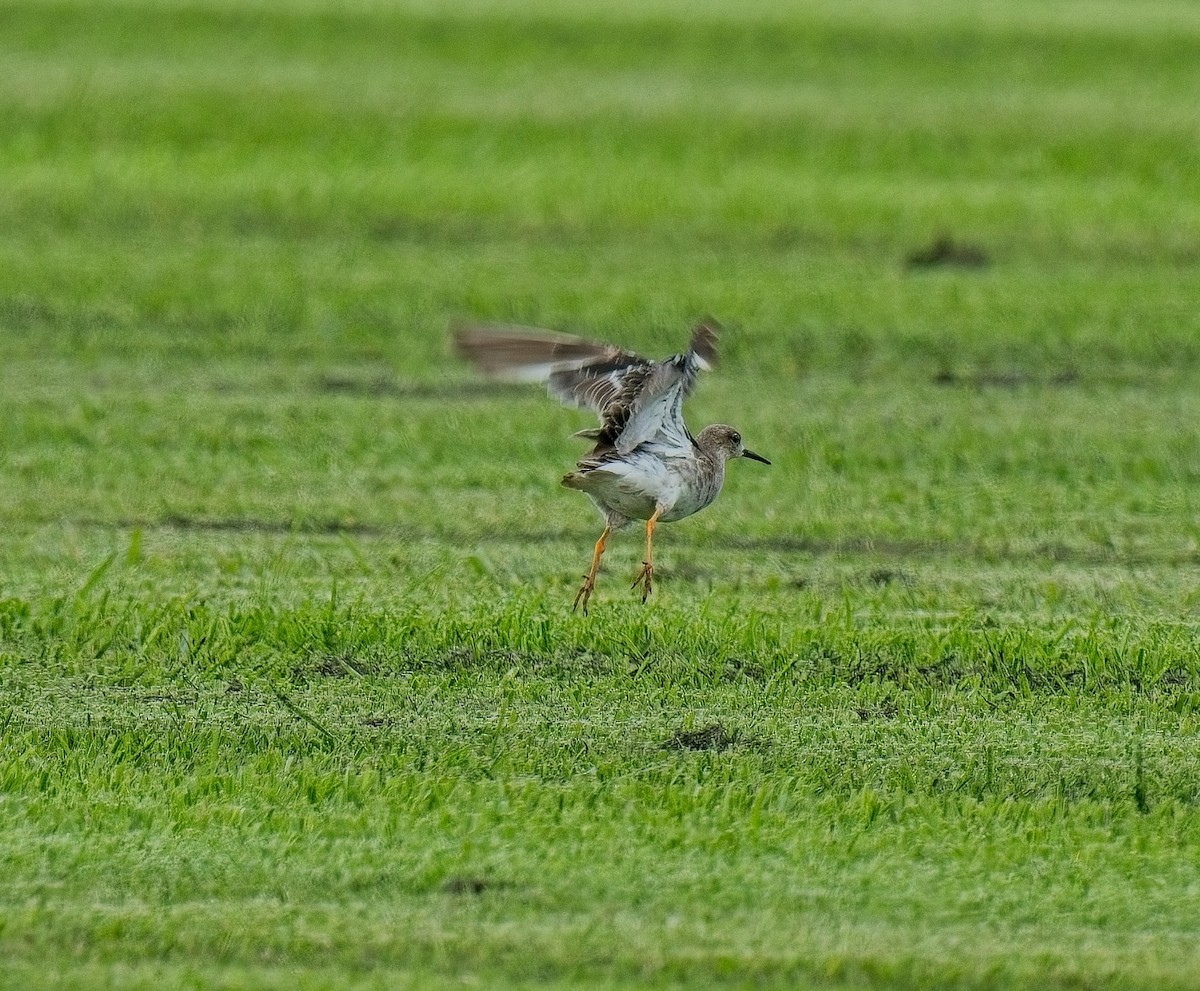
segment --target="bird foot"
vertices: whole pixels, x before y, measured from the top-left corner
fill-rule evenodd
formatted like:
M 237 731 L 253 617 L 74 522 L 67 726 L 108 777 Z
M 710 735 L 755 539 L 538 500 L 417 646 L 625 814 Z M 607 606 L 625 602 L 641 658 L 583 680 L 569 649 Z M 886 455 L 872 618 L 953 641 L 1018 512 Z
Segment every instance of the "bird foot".
M 642 567 L 630 588 L 636 588 L 640 583 L 643 588 L 642 601 L 644 605 L 652 591 L 652 583 L 653 567 L 652 563 L 648 561 L 643 561 Z
M 575 597 L 572 608 L 572 613 L 582 605 L 582 611 L 584 616 L 588 615 L 588 604 L 595 586 L 595 580 L 593 575 L 589 574 L 584 576 L 584 580 Z

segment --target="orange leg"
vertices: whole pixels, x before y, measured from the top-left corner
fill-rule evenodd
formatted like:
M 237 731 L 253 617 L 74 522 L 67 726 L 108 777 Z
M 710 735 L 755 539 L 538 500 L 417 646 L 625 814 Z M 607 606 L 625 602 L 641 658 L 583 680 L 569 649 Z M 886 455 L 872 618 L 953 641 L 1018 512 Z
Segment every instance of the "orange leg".
M 588 612 L 588 603 L 595 586 L 595 579 L 599 569 L 602 556 L 605 550 L 606 542 L 612 531 L 611 527 L 606 526 L 595 546 L 593 560 L 589 571 L 584 577 L 584 581 L 576 595 L 573 605 L 572 612 L 581 605 L 585 616 Z
M 653 559 L 652 552 L 652 540 L 655 527 L 658 520 L 663 511 L 663 507 L 658 507 L 646 523 L 646 555 L 641 568 L 631 588 L 635 588 L 641 583 L 643 587 L 642 602 L 646 602 L 652 590 Z

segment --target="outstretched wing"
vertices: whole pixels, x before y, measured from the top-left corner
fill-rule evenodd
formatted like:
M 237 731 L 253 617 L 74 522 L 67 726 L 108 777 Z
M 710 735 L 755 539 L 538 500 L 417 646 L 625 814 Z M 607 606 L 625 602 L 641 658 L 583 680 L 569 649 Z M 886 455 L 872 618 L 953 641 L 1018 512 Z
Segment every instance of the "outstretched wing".
M 580 434 L 597 441 L 597 454 L 605 449 L 627 454 L 640 444 L 652 441 L 674 448 L 690 448 L 691 438 L 682 419 L 682 399 L 693 389 L 699 371 L 710 367 L 716 358 L 716 329 L 712 323 L 701 323 L 694 331 L 689 350 L 659 363 L 611 345 L 589 341 L 569 335 L 530 328 L 470 326 L 460 327 L 454 332 L 457 350 L 487 375 L 514 381 L 545 381 L 550 393 L 569 405 L 594 410 L 600 417 L 600 427 Z

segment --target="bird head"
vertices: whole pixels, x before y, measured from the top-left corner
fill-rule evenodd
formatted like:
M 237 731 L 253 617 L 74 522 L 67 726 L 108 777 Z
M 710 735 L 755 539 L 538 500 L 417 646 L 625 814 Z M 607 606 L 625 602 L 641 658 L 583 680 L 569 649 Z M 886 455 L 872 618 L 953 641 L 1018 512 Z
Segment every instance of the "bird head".
M 744 457 L 769 465 L 770 461 L 745 447 L 740 433 L 731 426 L 723 424 L 713 424 L 701 431 L 696 440 L 702 450 L 723 460 Z

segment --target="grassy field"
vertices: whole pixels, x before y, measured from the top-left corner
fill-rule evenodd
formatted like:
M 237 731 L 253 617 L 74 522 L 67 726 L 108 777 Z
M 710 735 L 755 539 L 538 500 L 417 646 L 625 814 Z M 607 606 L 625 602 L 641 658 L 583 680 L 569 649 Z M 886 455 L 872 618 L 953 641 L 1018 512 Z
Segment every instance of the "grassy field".
M 1200 7 L 1188 2 L 678 2 L 266 0 L 4 0 L 0 29 L 0 986 L 16 988 L 1200 988 L 1200 431 Z M 601 522 L 585 498 L 557 486 L 590 420 L 533 390 L 482 384 L 451 356 L 446 327 L 461 317 L 555 326 L 665 356 L 706 313 L 725 324 L 723 363 L 689 403 L 690 424 L 731 421 L 774 467 L 737 462 L 715 507 L 658 531 L 656 594 L 644 608 L 628 587 L 642 552 L 637 532 L 614 541 L 587 619 L 569 609 Z

